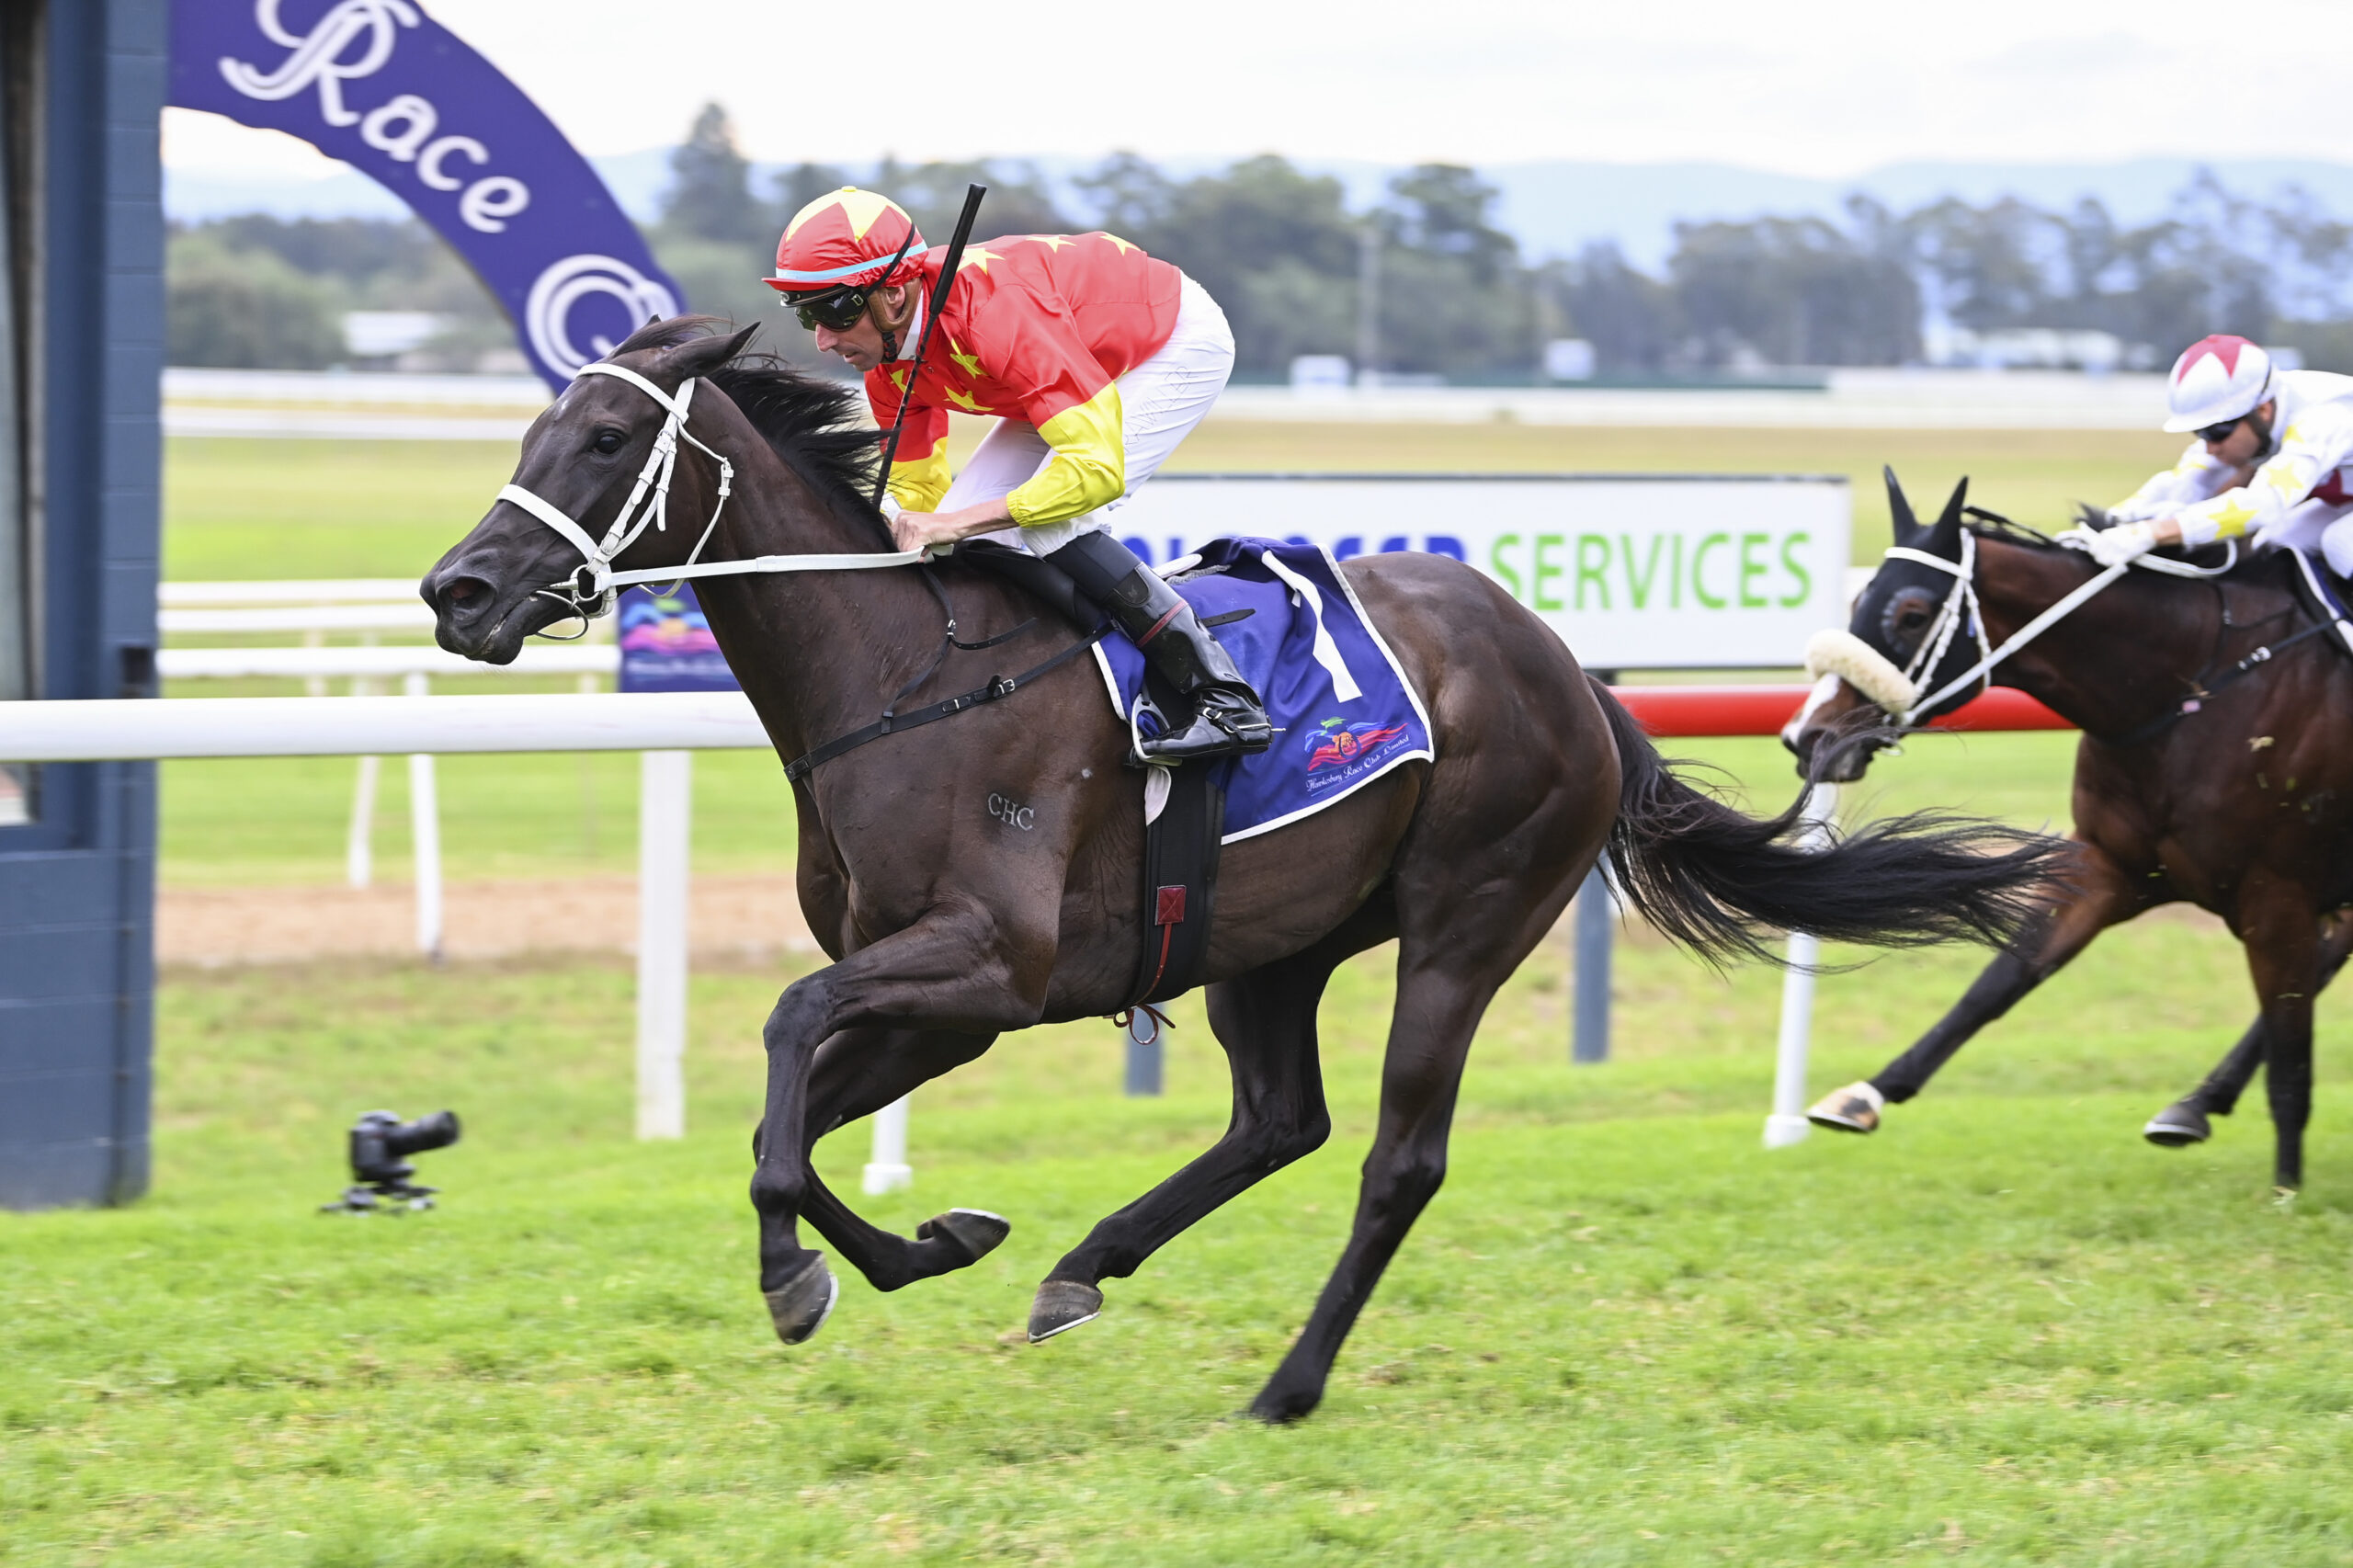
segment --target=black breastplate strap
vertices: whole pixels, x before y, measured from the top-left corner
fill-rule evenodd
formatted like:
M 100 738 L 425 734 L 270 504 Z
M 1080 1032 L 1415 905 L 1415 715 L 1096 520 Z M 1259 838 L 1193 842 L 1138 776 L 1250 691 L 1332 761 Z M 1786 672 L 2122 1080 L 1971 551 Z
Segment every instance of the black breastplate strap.
M 822 764 L 881 737 L 930 723 L 980 705 L 1002 699 L 1092 649 L 1110 630 L 1108 623 L 1050 659 L 1014 676 L 993 676 L 984 686 L 908 712 L 886 711 L 878 721 L 824 744 L 789 763 L 784 771 L 789 781 L 798 783 Z

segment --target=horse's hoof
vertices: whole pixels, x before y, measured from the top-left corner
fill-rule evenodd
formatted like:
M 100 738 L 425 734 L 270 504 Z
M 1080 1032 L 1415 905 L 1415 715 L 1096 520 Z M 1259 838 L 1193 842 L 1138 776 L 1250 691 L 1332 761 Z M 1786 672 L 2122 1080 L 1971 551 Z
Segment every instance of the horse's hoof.
M 2150 1119 L 2142 1130 L 2144 1140 L 2162 1147 L 2174 1148 L 2188 1147 L 2208 1141 L 2212 1133 L 2209 1118 L 2200 1110 L 2185 1100 L 2165 1108 Z
M 827 1320 L 838 1298 L 838 1283 L 819 1256 L 812 1255 L 809 1263 L 779 1290 L 763 1292 L 779 1338 L 786 1346 L 795 1346 L 808 1341 Z
M 1039 1343 L 1099 1317 L 1104 1300 L 1099 1289 L 1078 1281 L 1049 1279 L 1040 1285 L 1035 1298 L 1027 1330 L 1030 1343 Z
M 1881 1093 L 1867 1082 L 1858 1082 L 1828 1094 L 1807 1111 L 1809 1122 L 1826 1129 L 1867 1134 L 1879 1129 L 1885 1102 Z
M 995 1249 L 1009 1235 L 1010 1221 L 991 1211 L 957 1208 L 921 1222 L 916 1231 L 917 1241 L 947 1240 L 967 1254 L 956 1267 L 967 1267 Z
M 1302 1389 L 1286 1389 L 1270 1382 L 1254 1400 L 1247 1412 L 1250 1416 L 1267 1425 L 1288 1425 L 1303 1419 L 1320 1404 L 1323 1390 L 1319 1387 Z

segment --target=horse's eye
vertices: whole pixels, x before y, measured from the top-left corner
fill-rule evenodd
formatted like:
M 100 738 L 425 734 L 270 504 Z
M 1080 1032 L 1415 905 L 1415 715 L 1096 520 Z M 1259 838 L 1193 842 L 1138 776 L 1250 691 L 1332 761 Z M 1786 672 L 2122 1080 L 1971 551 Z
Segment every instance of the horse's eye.
M 626 437 L 623 432 L 613 429 L 605 429 L 598 433 L 592 444 L 592 449 L 599 454 L 609 455 L 618 451 L 625 445 Z

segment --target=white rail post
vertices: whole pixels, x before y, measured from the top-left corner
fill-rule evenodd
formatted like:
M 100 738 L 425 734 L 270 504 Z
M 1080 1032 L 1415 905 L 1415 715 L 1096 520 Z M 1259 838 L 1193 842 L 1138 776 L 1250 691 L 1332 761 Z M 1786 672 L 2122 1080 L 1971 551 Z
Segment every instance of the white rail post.
M 409 757 L 412 829 L 415 891 L 415 931 L 418 949 L 431 962 L 438 964 L 443 959 L 444 920 L 442 870 L 435 756 L 429 753 L 413 753 Z M 414 671 L 404 677 L 404 695 L 413 699 L 428 695 L 428 676 Z
M 1811 1017 L 1816 977 L 1812 969 L 1819 958 L 1819 940 L 1810 933 L 1791 932 L 1788 939 L 1787 956 L 1790 968 L 1785 974 L 1780 1011 L 1772 1113 L 1766 1119 L 1762 1139 L 1767 1148 L 1785 1147 L 1805 1139 L 1812 1130 L 1805 1115 Z M 1837 786 L 1823 782 L 1811 787 L 1796 838 L 1802 848 L 1821 848 L 1828 843 L 1828 824 L 1836 808 Z
M 905 1157 L 909 1101 L 904 1096 L 881 1108 L 873 1118 L 871 1158 L 863 1170 L 862 1187 L 865 1193 L 874 1197 L 910 1187 L 914 1173 Z
M 358 757 L 352 812 L 347 848 L 347 881 L 352 890 L 366 891 L 372 881 L 372 828 L 380 780 L 380 758 L 371 755 Z M 359 697 L 374 695 L 375 682 L 365 676 L 353 676 L 350 695 Z
M 685 1131 L 683 1065 L 686 1040 L 692 753 L 685 750 L 645 751 L 641 756 L 639 930 L 638 935 L 637 1137 L 642 1140 L 683 1138 Z

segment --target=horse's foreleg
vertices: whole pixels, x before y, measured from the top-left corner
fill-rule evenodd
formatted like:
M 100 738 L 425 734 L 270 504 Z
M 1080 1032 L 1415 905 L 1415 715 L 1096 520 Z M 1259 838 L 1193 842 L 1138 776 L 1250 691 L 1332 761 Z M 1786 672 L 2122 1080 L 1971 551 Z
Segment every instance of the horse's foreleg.
M 1332 969 L 1342 958 L 1388 936 L 1385 909 L 1375 930 L 1356 921 L 1303 952 L 1208 989 L 1209 1021 L 1227 1053 L 1233 1080 L 1233 1108 L 1228 1128 L 1216 1144 L 1145 1195 L 1098 1222 L 1086 1239 L 1057 1263 L 1037 1292 L 1029 1324 L 1029 1339 L 1037 1343 L 1093 1319 L 1102 1308 L 1101 1279 L 1129 1277 L 1155 1251 L 1211 1211 L 1268 1175 L 1321 1146 L 1330 1132 L 1317 1059 L 1315 1012 Z
M 2240 930 L 2259 1001 L 2265 1048 L 2266 1085 L 2276 1134 L 2275 1187 L 2289 1194 L 2302 1186 L 2303 1133 L 2309 1119 L 2312 1081 L 2312 1023 L 2314 995 L 2321 977 L 2319 924 L 2305 891 L 2258 874 L 2262 881 L 2241 891 Z
M 2077 955 L 2101 930 L 2135 914 L 2143 907 L 2138 888 L 2107 856 L 2092 846 L 2079 844 L 2073 870 L 2074 882 L 2038 914 L 2015 948 L 1998 954 L 1944 1017 L 1906 1051 L 1870 1079 L 1831 1092 L 1808 1111 L 1813 1124 L 1854 1133 L 1876 1131 L 1882 1107 L 1912 1099 L 1961 1047 Z
M 2143 1128 L 2143 1137 L 2163 1147 L 2186 1147 L 2204 1142 L 2212 1134 L 2209 1117 L 2230 1115 L 2265 1055 L 2265 1030 L 2260 1013 L 2239 1040 L 2193 1092 L 2160 1111 Z M 2323 918 L 2316 993 L 2326 989 L 2353 954 L 2353 916 L 2340 910 Z
M 938 1030 L 851 1028 L 832 1035 L 818 1050 L 810 1078 L 807 1137 L 811 1146 L 829 1133 L 882 1108 L 929 1081 L 980 1056 L 992 1045 L 994 1037 Z M 954 1210 L 926 1221 L 914 1241 L 879 1228 L 854 1212 L 811 1168 L 801 1215 L 875 1289 L 887 1291 L 968 1266 L 995 1248 L 1010 1230 L 1003 1218 L 979 1210 Z M 758 1154 L 763 1126 L 755 1135 L 755 1153 Z
M 794 983 L 783 993 L 763 1032 L 768 1061 L 767 1089 L 750 1196 L 760 1221 L 760 1284 L 780 1339 L 794 1345 L 812 1335 L 829 1314 L 837 1288 L 820 1256 L 799 1242 L 798 1221 L 822 1189 L 813 1173 L 812 1073 L 822 1044 L 843 1029 L 860 1028 L 937 1029 L 987 1036 L 1036 1020 L 1052 963 L 1051 931 L 1037 944 L 1016 941 L 998 913 L 943 906 L 923 920 Z

